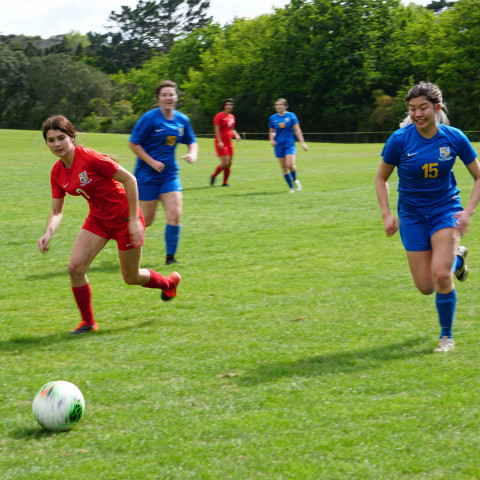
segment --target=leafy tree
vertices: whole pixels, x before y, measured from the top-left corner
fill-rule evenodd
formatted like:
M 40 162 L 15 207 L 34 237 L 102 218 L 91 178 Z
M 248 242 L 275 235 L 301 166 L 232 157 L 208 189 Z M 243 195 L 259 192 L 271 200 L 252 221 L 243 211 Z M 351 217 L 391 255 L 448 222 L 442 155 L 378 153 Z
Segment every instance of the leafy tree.
M 136 7 L 122 6 L 120 12 L 112 11 L 108 19 L 114 24 L 109 26 L 111 32 L 103 35 L 90 32 L 88 36 L 90 45 L 86 52 L 85 62 L 108 73 L 115 73 L 133 68 L 140 68 L 142 64 L 156 54 L 168 53 L 173 46 L 175 40 L 186 36 L 190 33 L 209 24 L 212 18 L 207 16 L 210 0 L 140 0 Z
M 79 123 L 88 113 L 88 105 L 90 100 L 97 97 L 102 97 L 111 102 L 115 99 L 116 91 L 111 79 L 105 74 L 82 63 L 73 61 L 67 54 L 52 54 L 47 56 L 33 58 L 28 68 L 28 75 L 32 96 L 33 106 L 29 120 L 29 126 L 37 127 L 45 117 L 55 113 L 65 114 L 73 123 Z
M 453 6 L 455 2 L 456 1 L 440 0 L 432 0 L 431 3 L 426 6 L 426 8 L 432 10 L 436 13 L 438 13 L 444 10 Z
M 140 46 L 145 46 L 165 52 L 170 50 L 176 38 L 191 32 L 206 25 L 211 21 L 211 17 L 207 17 L 206 12 L 210 4 L 210 0 L 140 0 L 135 9 L 123 5 L 120 13 L 111 12 L 109 20 L 115 23 L 121 34 L 123 42 L 133 42 Z
M 446 10 L 438 15 L 436 27 L 424 59 L 428 67 L 430 79 L 437 82 L 442 90 L 449 109 L 449 117 L 452 123 L 462 129 L 480 129 L 480 66 L 477 60 L 480 58 L 480 5 L 478 0 L 458 0 L 451 9 Z
M 29 61 L 27 57 L 20 51 L 13 51 L 0 42 L 0 128 L 21 128 L 25 126 L 25 120 L 30 104 L 28 79 L 27 72 Z

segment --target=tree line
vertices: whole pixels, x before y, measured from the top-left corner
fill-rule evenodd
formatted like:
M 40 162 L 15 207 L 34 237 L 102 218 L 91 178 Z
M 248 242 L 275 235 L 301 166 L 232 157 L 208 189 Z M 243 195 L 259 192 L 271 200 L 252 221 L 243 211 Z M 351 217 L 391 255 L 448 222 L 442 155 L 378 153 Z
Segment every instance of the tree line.
M 38 128 L 45 117 L 53 113 L 63 113 L 73 120 L 78 128 L 89 131 L 128 132 L 141 114 L 155 106 L 154 91 L 160 80 L 166 78 L 176 81 L 181 91 L 180 109 L 189 115 L 197 133 L 211 133 L 211 122 L 225 98 L 234 98 L 238 130 L 245 132 L 267 131 L 267 119 L 273 112 L 273 102 L 280 97 L 286 98 L 299 117 L 305 132 L 393 131 L 406 112 L 402 98 L 414 83 L 424 79 L 437 83 L 443 91 L 452 124 L 464 130 L 480 130 L 478 111 L 480 107 L 480 0 L 433 1 L 426 7 L 413 4 L 405 5 L 399 0 L 291 0 L 287 6 L 253 19 L 237 18 L 222 27 L 207 16 L 209 0 L 140 0 L 136 8 L 124 7 L 110 14 L 111 32 L 102 35 L 92 32 L 84 36 L 74 32 L 65 35 L 49 46 L 37 37 L 0 36 L 0 128 Z

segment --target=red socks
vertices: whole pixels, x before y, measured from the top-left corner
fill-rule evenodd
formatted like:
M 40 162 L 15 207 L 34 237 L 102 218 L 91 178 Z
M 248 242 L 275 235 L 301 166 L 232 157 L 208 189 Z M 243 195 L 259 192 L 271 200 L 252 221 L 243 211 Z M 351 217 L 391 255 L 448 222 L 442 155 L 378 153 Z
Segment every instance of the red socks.
M 95 323 L 93 310 L 92 306 L 90 285 L 87 283 L 86 285 L 79 287 L 72 287 L 72 290 L 79 309 L 81 314 L 82 320 L 87 324 L 91 325 Z
M 223 184 L 227 184 L 228 182 L 228 180 L 231 170 L 230 168 L 226 168 L 225 170 L 224 168 L 224 175 Z
M 212 174 L 212 178 L 215 178 L 223 169 L 223 167 L 219 165 L 216 169 L 213 175 Z
M 170 281 L 165 277 L 159 273 L 150 269 L 146 269 L 150 272 L 150 280 L 142 287 L 147 288 L 158 288 L 162 290 L 167 290 L 172 287 Z

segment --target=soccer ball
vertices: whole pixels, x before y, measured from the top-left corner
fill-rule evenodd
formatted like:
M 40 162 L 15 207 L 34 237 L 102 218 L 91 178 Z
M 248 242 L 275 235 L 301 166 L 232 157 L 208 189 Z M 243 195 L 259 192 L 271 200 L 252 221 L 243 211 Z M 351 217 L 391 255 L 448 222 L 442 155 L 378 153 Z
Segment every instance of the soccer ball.
M 54 381 L 46 384 L 37 392 L 34 398 L 32 407 L 33 413 L 38 423 L 47 430 L 56 431 L 64 431 L 69 430 L 75 426 L 81 418 L 85 409 L 85 403 L 84 398 L 81 392 L 76 386 L 69 382 L 65 381 Z

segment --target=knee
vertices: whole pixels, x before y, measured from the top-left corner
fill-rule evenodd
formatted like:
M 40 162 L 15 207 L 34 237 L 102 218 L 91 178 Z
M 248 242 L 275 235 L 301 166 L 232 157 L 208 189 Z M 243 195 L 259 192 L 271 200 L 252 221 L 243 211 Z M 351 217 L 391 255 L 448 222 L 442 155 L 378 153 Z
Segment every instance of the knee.
M 167 224 L 175 226 L 180 225 L 181 215 L 181 210 L 179 209 L 171 209 L 173 210 L 169 210 L 166 214 L 167 220 Z
M 78 276 L 85 275 L 88 269 L 84 266 L 71 260 L 70 260 L 67 266 L 68 271 L 70 276 L 73 277 Z
M 146 227 L 147 227 L 153 224 L 155 217 L 155 215 L 149 215 L 145 216 L 144 214 L 145 226 Z
M 424 295 L 429 295 L 433 294 L 435 290 L 433 286 L 421 286 L 417 285 L 417 289 Z
M 136 285 L 140 284 L 140 280 L 138 274 L 130 273 L 123 273 L 123 278 L 124 282 L 128 285 Z
M 437 271 L 433 271 L 433 275 L 435 290 L 440 292 L 452 290 L 453 284 L 452 274 L 451 270 L 440 269 Z

